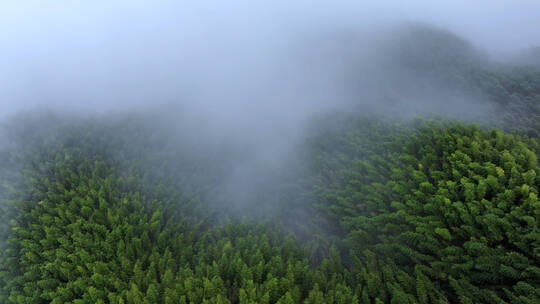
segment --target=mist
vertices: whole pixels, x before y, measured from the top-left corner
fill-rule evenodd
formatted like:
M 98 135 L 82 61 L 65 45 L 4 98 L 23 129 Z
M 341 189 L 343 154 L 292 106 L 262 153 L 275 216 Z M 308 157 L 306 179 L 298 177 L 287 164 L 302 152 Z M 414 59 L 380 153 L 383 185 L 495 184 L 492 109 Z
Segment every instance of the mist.
M 20 113 L 62 113 L 83 119 L 103 116 L 122 117 L 131 113 L 145 113 L 144 119 L 159 121 L 162 129 L 183 134 L 182 139 L 198 146 L 194 151 L 222 149 L 224 143 L 243 153 L 241 158 L 222 179 L 223 187 L 238 195 L 240 201 L 248 201 L 257 185 L 276 180 L 295 156 L 310 121 L 319 115 L 335 111 L 355 111 L 381 114 L 402 118 L 431 115 L 480 121 L 495 110 L 486 102 L 486 96 L 434 80 L 402 65 L 395 51 L 400 49 L 407 36 L 407 28 L 424 27 L 458 36 L 467 54 L 485 61 L 500 60 L 529 47 L 540 44 L 539 27 L 540 2 L 532 1 L 409 1 L 406 5 L 398 1 L 384 1 L 378 4 L 368 4 L 357 1 L 274 1 L 270 2 L 166 1 L 95 1 L 91 3 L 60 1 L 21 1 L 0 3 L 0 119 L 24 124 L 24 116 L 15 116 Z
M 0 0 L 0 303 L 511 303 L 540 303 L 540 250 L 538 222 L 540 211 L 540 0 L 387 0 L 372 2 L 353 0 L 248 1 L 124 0 L 68 1 Z
M 2 2 L 0 12 L 0 40 L 3 46 L 0 54 L 1 76 L 0 99 L 4 108 L 3 115 L 38 106 L 96 112 L 169 103 L 179 104 L 202 111 L 208 115 L 239 116 L 248 111 L 277 111 L 284 115 L 283 106 L 312 107 L 314 103 L 336 103 L 342 93 L 343 79 L 358 62 L 380 62 L 375 47 L 392 25 L 408 21 L 421 22 L 450 30 L 492 55 L 517 51 L 540 43 L 537 33 L 540 4 L 534 1 L 445 1 L 435 4 L 430 1 L 411 1 L 404 6 L 395 1 L 384 1 L 379 4 L 364 4 L 353 1 L 303 1 L 292 3 L 281 1 L 266 3 L 243 1 L 223 3 L 204 1 L 195 3 L 166 1 L 157 4 L 144 1 L 99 1 L 87 4 L 77 2 L 55 1 L 45 4 L 36 1 Z M 352 50 L 347 37 L 340 41 L 334 39 L 343 33 L 362 37 Z M 307 56 L 315 57 L 307 62 L 303 60 Z M 332 52 L 320 52 L 331 48 Z

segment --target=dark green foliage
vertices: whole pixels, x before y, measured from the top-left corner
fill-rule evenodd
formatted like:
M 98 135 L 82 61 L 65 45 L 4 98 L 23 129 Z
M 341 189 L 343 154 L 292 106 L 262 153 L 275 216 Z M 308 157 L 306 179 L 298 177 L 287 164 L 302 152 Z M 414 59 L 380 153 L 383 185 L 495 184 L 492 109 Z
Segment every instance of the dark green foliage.
M 4 174 L 4 206 L 17 215 L 4 230 L 10 237 L 2 258 L 0 302 L 15 303 L 451 303 L 535 303 L 540 297 L 540 251 L 538 187 L 540 183 L 539 144 L 533 139 L 451 123 L 389 124 L 377 120 L 340 117 L 339 122 L 319 126 L 307 142 L 305 158 L 314 160 L 314 170 L 295 189 L 316 186 L 312 195 L 317 217 L 303 225 L 312 232 L 304 247 L 278 229 L 279 223 L 260 225 L 231 218 L 198 195 L 197 184 L 188 185 L 189 193 L 163 184 L 178 185 L 165 170 L 149 172 L 138 164 L 166 159 L 130 149 L 139 144 L 134 136 L 131 143 L 114 135 L 109 139 L 97 128 L 82 125 L 61 137 L 45 135 L 45 141 L 17 157 L 25 160 L 24 183 L 16 183 L 15 167 Z M 109 140 L 121 141 L 125 146 L 110 148 L 113 154 L 101 149 Z M 331 236 L 336 245 L 326 245 L 325 236 Z M 299 200 L 301 207 L 313 200 Z
M 474 97 L 472 103 L 483 107 L 483 111 L 493 113 L 482 113 L 479 118 L 489 125 L 507 130 L 516 131 L 536 137 L 540 136 L 540 69 L 531 62 L 525 65 L 518 66 L 489 61 L 486 55 L 481 53 L 466 41 L 448 31 L 421 24 L 411 24 L 398 31 L 397 39 L 391 41 L 386 47 L 390 60 L 389 66 L 402 68 L 404 74 L 398 74 L 396 79 L 391 79 L 389 91 L 394 86 L 398 87 L 404 83 L 418 91 L 430 92 L 430 88 L 436 88 L 435 92 L 445 92 L 440 98 L 449 98 L 453 95 L 465 97 Z M 538 58 L 538 49 L 531 49 L 531 53 Z M 463 118 L 467 113 L 463 112 L 459 118 Z M 409 82 L 410 77 L 413 81 Z
M 296 303 L 307 297 L 309 292 L 317 286 L 324 288 L 322 294 L 326 302 L 343 301 L 352 297 L 353 292 L 346 281 L 350 276 L 335 277 L 334 271 L 342 271 L 338 252 L 334 250 L 324 269 L 311 269 L 306 252 L 291 238 L 285 238 L 277 228 L 234 221 L 216 226 L 208 224 L 212 213 L 202 209 L 205 203 L 153 181 L 144 181 L 140 174 L 141 168 L 132 168 L 103 152 L 96 152 L 95 141 L 103 138 L 100 132 L 82 127 L 63 137 L 55 138 L 29 155 L 24 175 L 25 183 L 14 196 L 18 216 L 10 224 L 9 245 L 4 253 L 0 278 L 0 302 L 19 303 L 266 303 Z M 154 175 L 160 181 L 167 180 L 168 176 Z M 339 288 L 341 295 L 335 296 L 335 288 Z M 85 137 L 75 135 L 87 133 Z

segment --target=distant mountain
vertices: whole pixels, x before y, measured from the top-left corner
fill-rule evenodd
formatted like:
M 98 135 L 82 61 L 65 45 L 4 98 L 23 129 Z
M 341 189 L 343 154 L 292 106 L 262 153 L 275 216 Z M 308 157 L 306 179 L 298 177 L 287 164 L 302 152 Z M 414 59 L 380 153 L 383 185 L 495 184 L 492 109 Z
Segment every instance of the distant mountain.
M 536 68 L 540 68 L 540 46 L 533 46 L 521 52 L 513 58 L 512 58 L 517 64 L 536 67 Z
M 430 96 L 432 102 L 455 103 L 459 108 L 471 103 L 479 103 L 493 108 L 493 113 L 489 113 L 487 120 L 495 126 L 509 130 L 520 129 L 530 135 L 538 135 L 540 120 L 540 71 L 534 67 L 535 58 L 540 64 L 540 49 L 532 49 L 517 63 L 498 63 L 490 60 L 488 56 L 479 51 L 469 42 L 446 30 L 425 25 L 411 24 L 395 31 L 386 44 L 388 57 L 387 67 L 398 71 L 390 73 L 393 78 L 392 86 L 403 86 L 418 94 L 423 90 L 434 93 L 439 92 L 440 96 Z M 447 95 L 456 95 L 456 99 L 449 99 Z M 463 100 L 467 98 L 475 100 Z
M 393 38 L 387 46 L 393 63 L 409 67 L 419 72 L 423 72 L 433 74 L 447 74 L 449 68 L 456 69 L 485 62 L 485 56 L 478 51 L 471 43 L 451 32 L 447 30 L 427 25 L 426 24 L 408 24 L 396 30 L 391 34 Z

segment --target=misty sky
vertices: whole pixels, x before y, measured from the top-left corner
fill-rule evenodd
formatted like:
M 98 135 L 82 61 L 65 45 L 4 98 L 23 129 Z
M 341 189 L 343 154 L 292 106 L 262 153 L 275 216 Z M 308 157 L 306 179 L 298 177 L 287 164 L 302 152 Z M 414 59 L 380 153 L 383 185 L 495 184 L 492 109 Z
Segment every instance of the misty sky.
M 426 22 L 447 28 L 463 36 L 493 55 L 501 55 L 534 45 L 540 45 L 540 1 L 531 0 L 419 1 L 380 1 L 376 4 L 367 4 L 362 1 L 41 1 L 6 1 L 0 1 L 0 117 L 25 109 L 48 106 L 73 109 L 96 110 L 120 109 L 134 105 L 173 103 L 185 104 L 207 113 L 233 117 L 246 111 L 280 111 L 285 115 L 283 108 L 297 101 L 297 107 L 308 107 L 297 100 L 326 100 L 337 96 L 331 79 L 334 71 L 324 77 L 313 77 L 308 67 L 299 65 L 295 53 L 299 38 L 314 35 L 327 29 L 376 31 L 387 23 L 407 20 Z
M 227 1 L 139 1 L 135 0 L 79 1 L 0 0 L 0 137 L 11 124 L 3 124 L 5 118 L 23 111 L 47 109 L 75 112 L 80 115 L 98 112 L 124 113 L 143 107 L 146 119 L 161 123 L 209 151 L 218 150 L 222 141 L 242 151 L 241 160 L 235 160 L 234 167 L 222 180 L 222 187 L 238 197 L 233 201 L 246 201 L 279 179 L 301 143 L 312 117 L 346 104 L 369 106 L 406 117 L 419 114 L 442 114 L 471 120 L 489 111 L 479 96 L 436 85 L 419 91 L 421 80 L 407 72 L 383 68 L 386 35 L 395 25 L 413 21 L 447 29 L 467 39 L 484 53 L 499 58 L 540 43 L 540 0 L 377 1 L 374 5 L 359 0 L 323 1 L 319 0 Z M 43 112 L 34 111 L 43 120 L 50 119 Z M 391 100 L 381 107 L 380 100 Z M 0 147 L 7 141 L 0 138 Z M 15 122 L 25 125 L 25 119 Z

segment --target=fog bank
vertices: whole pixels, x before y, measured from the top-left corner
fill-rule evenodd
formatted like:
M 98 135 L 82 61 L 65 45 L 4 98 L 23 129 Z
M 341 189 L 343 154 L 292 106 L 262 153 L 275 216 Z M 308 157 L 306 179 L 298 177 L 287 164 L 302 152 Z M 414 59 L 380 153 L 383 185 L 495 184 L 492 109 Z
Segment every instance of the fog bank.
M 230 1 L 226 3 L 215 1 L 95 1 L 91 3 L 60 1 L 6 1 L 0 4 L 0 89 L 2 116 L 24 109 L 31 109 L 37 106 L 98 112 L 167 103 L 178 103 L 226 119 L 244 117 L 246 112 L 288 112 L 282 107 L 294 105 L 301 111 L 317 102 L 325 104 L 339 96 L 345 68 L 350 68 L 355 60 L 375 62 L 379 59 L 364 51 L 379 42 L 372 37 L 379 37 L 389 25 L 405 21 L 423 22 L 450 29 L 493 55 L 515 51 L 540 43 L 538 32 L 540 5 L 537 1 L 408 1 L 406 5 L 398 1 L 384 1 L 379 4 L 367 4 L 354 1 L 274 1 L 267 3 L 260 1 Z M 328 32 L 332 33 L 349 32 L 367 36 L 362 44 L 344 54 L 319 54 L 318 50 L 328 47 L 328 41 L 304 41 Z M 301 59 L 310 54 L 321 55 L 305 65 Z
M 486 102 L 486 97 L 432 76 L 431 62 L 420 68 L 402 60 L 436 53 L 449 66 L 500 59 L 540 43 L 540 3 L 536 1 L 407 1 L 383 1 L 378 4 L 367 4 L 360 1 L 226 1 L 94 1 L 90 3 L 67 1 L 4 1 L 0 5 L 0 120 L 25 111 L 37 113 L 58 112 L 82 119 L 106 114 L 112 117 L 133 113 L 145 113 L 147 118 L 159 120 L 171 130 L 190 134 L 190 141 L 209 149 L 218 149 L 218 143 L 227 142 L 245 152 L 222 186 L 246 201 L 254 188 L 279 178 L 287 159 L 294 158 L 297 143 L 301 142 L 308 121 L 324 112 L 356 110 L 401 117 L 436 114 L 459 119 L 479 119 L 494 110 Z

